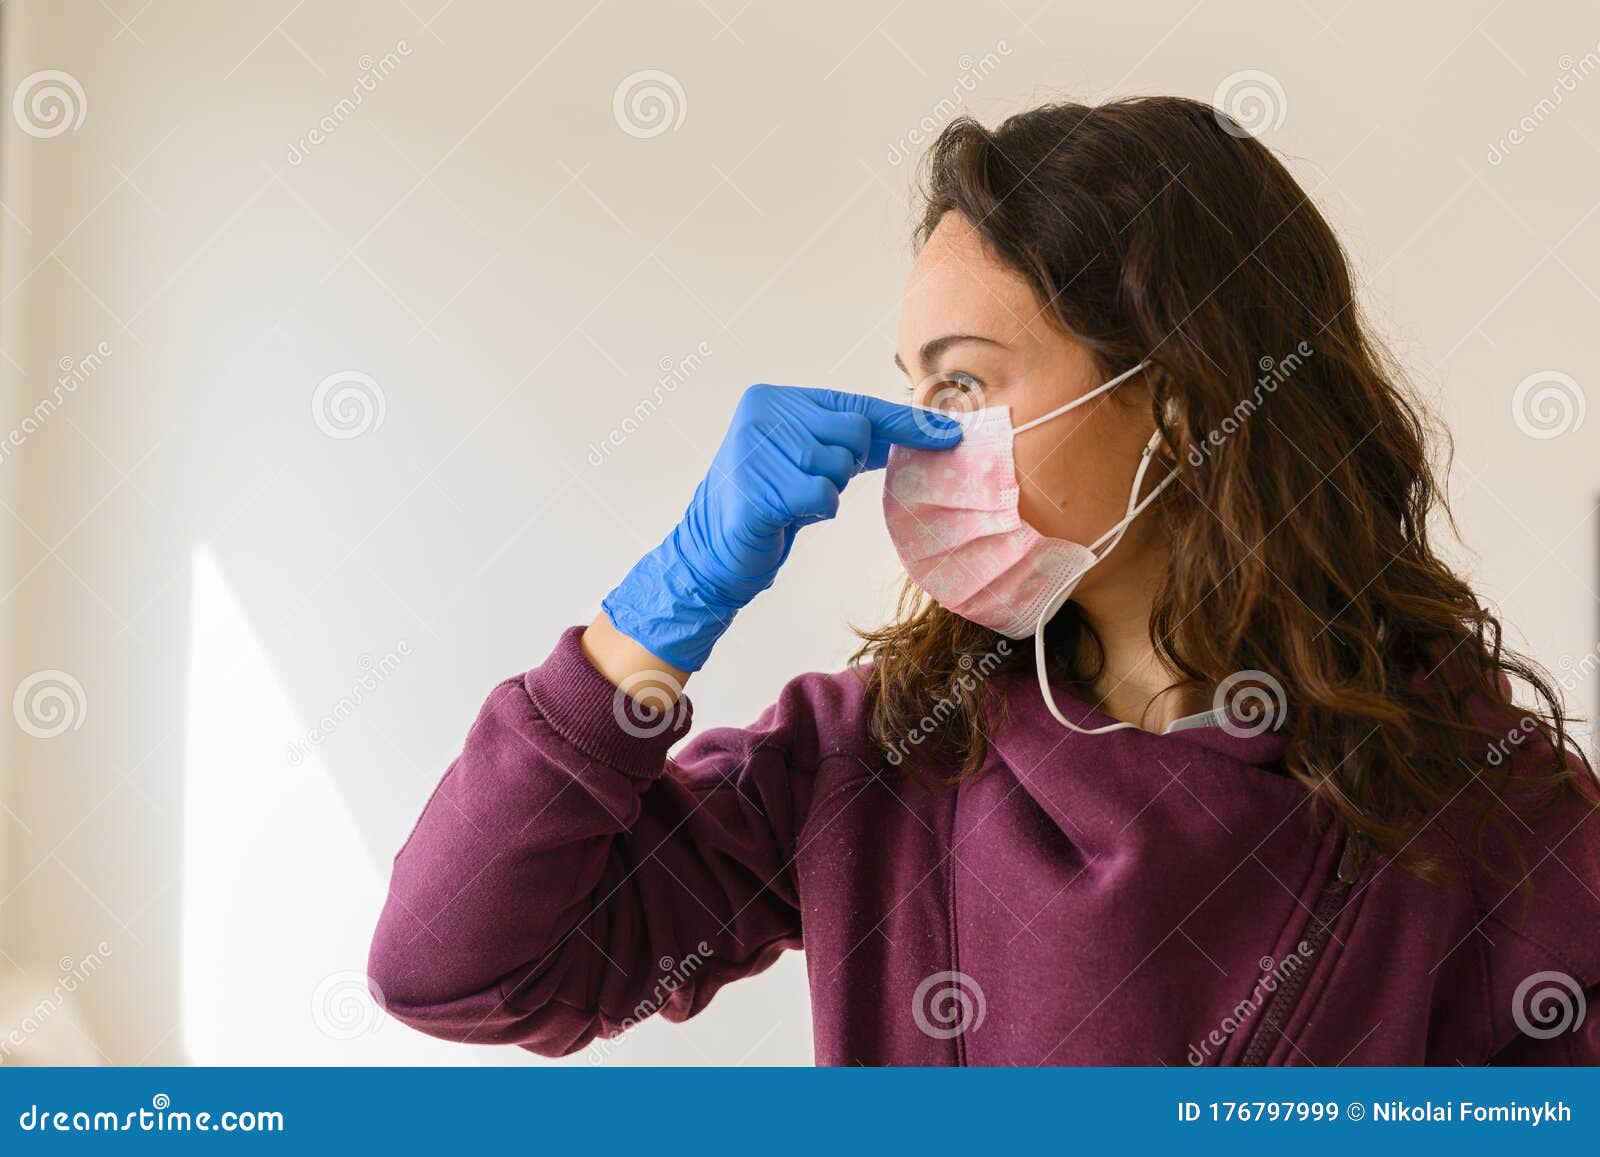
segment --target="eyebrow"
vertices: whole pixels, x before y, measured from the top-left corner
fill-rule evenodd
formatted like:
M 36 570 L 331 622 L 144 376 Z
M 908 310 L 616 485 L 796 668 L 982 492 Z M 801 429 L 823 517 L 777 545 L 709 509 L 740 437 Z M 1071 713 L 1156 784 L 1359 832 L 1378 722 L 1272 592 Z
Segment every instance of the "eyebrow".
M 956 333 L 944 335 L 930 340 L 922 346 L 919 354 L 921 366 L 930 365 L 951 347 L 964 342 L 977 342 L 1005 348 L 1005 343 L 993 338 L 981 335 Z M 897 352 L 893 359 L 895 366 L 903 373 L 910 374 Z

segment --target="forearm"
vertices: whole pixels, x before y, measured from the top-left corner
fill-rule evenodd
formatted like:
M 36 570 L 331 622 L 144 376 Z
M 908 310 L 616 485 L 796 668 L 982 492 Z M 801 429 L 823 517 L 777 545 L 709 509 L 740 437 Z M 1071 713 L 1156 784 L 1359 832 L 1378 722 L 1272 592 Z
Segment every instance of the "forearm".
M 617 629 L 607 614 L 599 613 L 580 638 L 583 652 L 595 669 L 617 688 L 624 689 L 638 702 L 671 705 L 681 696 L 690 673 L 669 664 Z

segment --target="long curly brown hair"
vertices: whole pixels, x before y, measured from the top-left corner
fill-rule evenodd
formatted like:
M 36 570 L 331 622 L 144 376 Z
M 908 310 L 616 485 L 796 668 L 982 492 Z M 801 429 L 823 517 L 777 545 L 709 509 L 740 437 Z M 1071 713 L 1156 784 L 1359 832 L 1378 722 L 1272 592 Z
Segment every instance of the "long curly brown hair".
M 1506 818 L 1496 800 L 1537 811 L 1565 785 L 1592 800 L 1593 770 L 1569 738 L 1567 718 L 1552 682 L 1535 664 L 1503 647 L 1499 620 L 1433 549 L 1429 517 L 1450 518 L 1428 454 L 1434 430 L 1401 386 L 1401 372 L 1366 332 L 1341 244 L 1307 195 L 1269 149 L 1208 105 L 1185 99 L 1155 96 L 1092 106 L 1059 103 L 1012 116 L 993 131 L 966 117 L 948 124 L 927 157 L 918 247 L 948 211 L 963 214 L 1002 259 L 1027 276 L 1060 325 L 1110 372 L 1147 360 L 1153 417 L 1181 477 L 1147 517 L 1163 518 L 1172 546 L 1149 628 L 1158 655 L 1190 685 L 1210 688 L 1244 671 L 1283 688 L 1284 768 L 1313 794 L 1322 823 L 1336 816 L 1366 848 L 1427 879 L 1451 875 L 1409 843 L 1425 820 L 1479 781 L 1483 827 Z M 895 621 L 862 634 L 856 662 L 868 685 L 873 739 L 893 761 L 953 783 L 979 770 L 1002 698 L 971 672 L 1032 668 L 1033 650 L 941 609 L 908 583 Z M 1070 602 L 1050 625 L 1045 645 L 1062 678 L 1082 685 L 1097 674 L 1093 636 Z M 925 733 L 931 703 L 941 705 L 936 731 L 912 748 L 903 737 Z M 1509 729 L 1516 729 L 1516 771 L 1505 753 Z M 1512 703 L 1514 680 L 1532 706 Z

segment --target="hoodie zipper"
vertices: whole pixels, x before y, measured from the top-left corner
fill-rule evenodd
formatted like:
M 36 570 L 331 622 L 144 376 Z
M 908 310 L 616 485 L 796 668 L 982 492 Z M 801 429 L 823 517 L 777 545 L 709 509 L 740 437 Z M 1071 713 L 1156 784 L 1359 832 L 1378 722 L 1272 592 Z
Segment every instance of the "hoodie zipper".
M 1240 1064 L 1246 1066 L 1261 1066 L 1296 1010 L 1305 986 L 1331 935 L 1333 926 L 1344 906 L 1349 888 L 1357 876 L 1356 866 L 1359 856 L 1358 842 L 1354 837 L 1346 837 L 1335 876 L 1323 890 L 1311 915 L 1308 931 L 1302 938 L 1308 950 L 1302 955 L 1302 964 L 1274 993 L 1262 1010 L 1262 1017 L 1251 1038 Z
M 947 871 L 947 911 L 950 969 L 953 976 L 961 977 L 961 947 L 959 937 L 958 907 L 956 894 L 957 878 L 952 855 L 946 857 Z M 961 784 L 958 783 L 952 795 L 949 838 L 952 849 L 956 846 L 957 822 L 961 800 Z M 961 1030 L 954 1038 L 956 1068 L 969 1066 L 965 1029 Z

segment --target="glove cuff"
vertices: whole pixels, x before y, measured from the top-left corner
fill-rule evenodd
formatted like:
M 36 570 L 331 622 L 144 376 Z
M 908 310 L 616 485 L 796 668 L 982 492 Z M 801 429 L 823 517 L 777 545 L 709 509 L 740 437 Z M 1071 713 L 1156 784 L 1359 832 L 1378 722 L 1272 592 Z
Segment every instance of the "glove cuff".
M 616 629 L 668 664 L 687 672 L 699 671 L 740 608 L 707 595 L 670 537 L 639 561 L 602 602 L 602 608 Z

